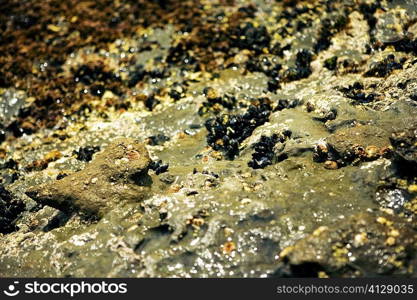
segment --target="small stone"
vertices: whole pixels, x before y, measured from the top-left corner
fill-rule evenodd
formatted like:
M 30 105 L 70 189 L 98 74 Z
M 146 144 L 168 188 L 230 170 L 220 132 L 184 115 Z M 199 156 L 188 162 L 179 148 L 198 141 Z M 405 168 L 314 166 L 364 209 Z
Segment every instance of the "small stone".
M 321 226 L 319 227 L 315 230 L 314 231 L 312 234 L 314 235 L 312 236 L 320 236 L 322 233 L 327 231 L 328 229 L 328 227 L 326 226 Z
M 253 201 L 252 200 L 248 198 L 245 198 L 241 200 L 241 203 L 245 205 L 248 204 L 249 204 Z
M 206 95 L 207 99 L 215 99 L 219 97 L 219 94 L 216 90 L 212 88 L 208 88 L 205 92 L 206 92 Z
M 234 242 L 225 242 L 227 243 L 223 244 L 222 249 L 224 254 L 229 254 L 235 250 L 236 248 L 236 246 Z
M 44 159 L 49 162 L 55 161 L 56 160 L 62 157 L 62 156 L 61 152 L 57 150 L 54 150 L 50 152 L 45 155 Z
M 204 225 L 205 222 L 203 218 L 193 218 L 191 222 L 191 223 L 193 226 L 194 227 L 202 227 L 200 226 Z
M 368 240 L 366 233 L 362 232 L 363 233 L 356 234 L 354 238 L 353 245 L 353 246 L 357 248 L 364 245 Z
M 102 98 L 103 99 L 105 100 L 117 98 L 117 96 L 110 91 L 106 90 L 103 95 Z
M 408 191 L 411 193 L 417 193 L 417 186 L 416 184 L 412 184 L 414 185 L 410 185 L 408 188 Z
M 398 237 L 400 234 L 398 230 L 394 229 L 390 231 L 389 234 L 390 236 L 394 237 Z
M 337 162 L 333 161 L 328 161 L 330 160 L 326 161 L 324 164 L 324 166 L 326 169 L 333 170 L 338 169 L 338 165 Z
M 182 186 L 178 184 L 174 184 L 169 188 L 168 192 L 171 193 L 176 193 L 180 191 L 182 187 Z
M 57 32 L 61 31 L 61 28 L 57 26 L 52 24 L 48 24 L 47 26 L 48 30 L 55 32 Z
M 211 157 L 217 160 L 221 160 L 223 157 L 222 153 L 218 151 L 212 151 L 210 154 Z
M 383 225 L 390 226 L 394 223 L 393 222 L 386 219 L 387 218 L 382 217 L 378 217 L 377 220 L 377 222 Z
M 241 177 L 243 178 L 247 178 L 251 177 L 251 173 L 250 172 L 246 172 L 242 174 Z
M 396 241 L 394 237 L 388 237 L 385 242 L 385 243 L 387 246 L 391 246 L 395 245 Z
M 379 148 L 371 145 L 371 146 L 366 147 L 365 152 L 367 158 L 370 159 L 374 159 L 379 157 Z
M 285 248 L 279 253 L 279 257 L 281 258 L 284 258 L 294 250 L 294 247 L 293 246 L 289 246 Z
M 224 233 L 226 237 L 230 237 L 234 232 L 234 230 L 228 227 L 224 228 Z

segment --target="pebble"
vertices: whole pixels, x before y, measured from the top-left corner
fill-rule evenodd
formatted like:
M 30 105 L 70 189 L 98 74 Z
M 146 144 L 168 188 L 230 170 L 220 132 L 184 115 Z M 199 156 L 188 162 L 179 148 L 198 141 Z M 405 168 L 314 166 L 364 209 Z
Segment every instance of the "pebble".
M 333 161 L 327 161 L 324 163 L 324 167 L 327 169 L 332 170 L 338 169 L 338 165 L 337 162 Z

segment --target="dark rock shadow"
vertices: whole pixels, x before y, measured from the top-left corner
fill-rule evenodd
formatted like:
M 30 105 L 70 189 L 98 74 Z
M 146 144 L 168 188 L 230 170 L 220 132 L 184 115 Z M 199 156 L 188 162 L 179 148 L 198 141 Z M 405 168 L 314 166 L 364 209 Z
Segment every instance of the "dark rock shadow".
M 54 229 L 64 226 L 72 216 L 74 214 L 69 214 L 59 211 L 48 223 L 48 224 L 43 227 L 43 231 L 46 232 L 48 232 Z
M 153 183 L 152 177 L 148 174 L 145 172 L 138 172 L 140 173 L 136 173 L 130 176 L 129 179 L 133 181 L 136 185 L 142 186 L 151 187 Z

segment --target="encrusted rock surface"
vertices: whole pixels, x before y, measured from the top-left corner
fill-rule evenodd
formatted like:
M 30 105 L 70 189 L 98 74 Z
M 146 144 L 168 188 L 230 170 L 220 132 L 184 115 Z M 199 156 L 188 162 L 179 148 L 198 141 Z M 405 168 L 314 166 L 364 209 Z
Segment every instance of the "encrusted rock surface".
M 413 269 L 417 267 L 417 261 L 415 257 L 417 241 L 417 232 L 411 228 L 416 224 L 390 215 L 367 213 L 360 213 L 340 222 L 331 228 L 325 226 L 317 228 L 312 234 L 280 252 L 280 258 L 284 263 L 284 267 L 280 268 L 281 275 L 289 276 L 314 277 L 341 276 L 348 277 L 359 275 L 372 277 L 384 275 L 406 275 L 408 269 Z
M 203 277 L 332 276 L 356 277 L 373 276 L 416 276 L 417 167 L 416 162 L 417 96 L 417 0 L 304 0 L 276 1 L 272 0 L 94 1 L 76 3 L 58 0 L 33 1 L 8 0 L 0 3 L 0 226 L 0 276 L 117 277 Z
M 48 205 L 68 213 L 74 210 L 79 210 L 86 214 L 101 216 L 117 204 L 125 202 L 139 201 L 149 196 L 152 180 L 147 173 L 150 162 L 149 155 L 144 145 L 132 139 L 122 138 L 114 141 L 100 153 L 82 170 L 50 183 L 30 188 L 26 193 L 30 197 L 39 203 L 44 205 Z

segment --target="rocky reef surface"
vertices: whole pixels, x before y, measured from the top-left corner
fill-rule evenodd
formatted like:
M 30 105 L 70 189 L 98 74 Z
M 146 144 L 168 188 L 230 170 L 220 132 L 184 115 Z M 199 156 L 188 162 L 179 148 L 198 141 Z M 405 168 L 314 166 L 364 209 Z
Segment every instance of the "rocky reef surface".
M 12 0 L 0 2 L 0 276 L 47 277 L 318 277 L 417 276 L 417 0 L 289 0 L 109 1 Z

